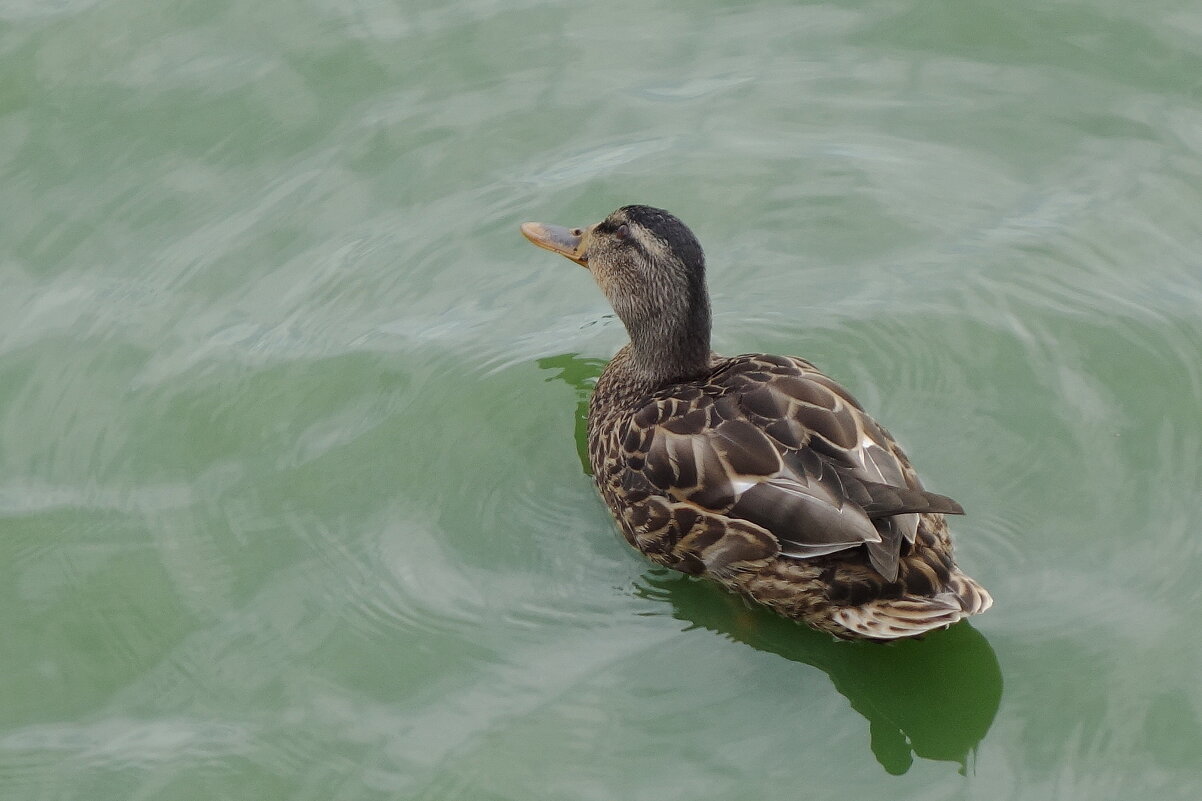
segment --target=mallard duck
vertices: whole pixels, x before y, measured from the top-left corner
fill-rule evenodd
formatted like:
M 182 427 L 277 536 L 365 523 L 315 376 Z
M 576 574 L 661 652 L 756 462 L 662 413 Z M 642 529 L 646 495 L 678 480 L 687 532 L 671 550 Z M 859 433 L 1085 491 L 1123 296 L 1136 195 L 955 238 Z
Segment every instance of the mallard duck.
M 530 222 L 520 226 L 527 239 L 588 269 L 624 325 L 631 341 L 620 349 L 598 379 L 588 410 L 588 451 L 595 482 L 627 541 L 653 562 L 683 573 L 708 578 L 782 615 L 843 639 L 891 640 L 922 635 L 990 608 L 991 595 L 955 565 L 945 514 L 964 514 L 955 500 L 925 490 L 902 449 L 844 388 L 802 358 L 761 354 L 721 357 L 710 350 L 711 319 L 702 248 L 689 228 L 665 210 L 633 204 L 584 229 Z

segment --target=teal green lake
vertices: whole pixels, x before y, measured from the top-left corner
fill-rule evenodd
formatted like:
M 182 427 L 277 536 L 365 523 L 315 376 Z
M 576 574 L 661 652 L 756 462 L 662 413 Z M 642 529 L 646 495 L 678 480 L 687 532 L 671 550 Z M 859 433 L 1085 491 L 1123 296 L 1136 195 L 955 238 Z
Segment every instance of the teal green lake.
M 679 4 L 393 0 L 0 0 L 0 799 L 438 800 L 965 799 L 1048 801 L 1202 798 L 1202 581 L 1202 6 L 1192 1 L 896 0 Z M 844 384 L 906 447 L 930 489 L 957 498 L 969 513 L 953 523 L 959 563 L 993 593 L 996 607 L 969 623 L 899 646 L 839 643 L 646 562 L 619 537 L 579 459 L 582 402 L 625 333 L 586 272 L 523 241 L 522 220 L 587 225 L 627 202 L 663 206 L 683 218 L 706 246 L 718 351 L 803 355 Z

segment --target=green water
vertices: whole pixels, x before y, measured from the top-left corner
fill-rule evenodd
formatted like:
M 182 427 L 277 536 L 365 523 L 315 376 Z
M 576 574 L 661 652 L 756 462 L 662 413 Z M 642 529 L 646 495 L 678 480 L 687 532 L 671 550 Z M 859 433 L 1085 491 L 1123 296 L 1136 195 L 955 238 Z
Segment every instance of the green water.
M 383 0 L 3 0 L 0 14 L 0 797 L 7 799 L 600 799 L 1197 799 L 1202 792 L 1202 541 L 1196 533 L 1202 472 L 1202 9 L 1195 1 L 915 0 L 704 4 Z M 997 606 L 971 624 L 894 648 L 837 643 L 642 562 L 618 537 L 579 462 L 579 403 L 624 334 L 585 272 L 529 245 L 516 232 L 523 219 L 583 225 L 630 201 L 661 205 L 683 217 L 708 249 L 718 349 L 803 354 L 845 383 L 906 445 L 930 488 L 961 500 L 970 515 L 954 522 L 960 563 L 993 592 Z

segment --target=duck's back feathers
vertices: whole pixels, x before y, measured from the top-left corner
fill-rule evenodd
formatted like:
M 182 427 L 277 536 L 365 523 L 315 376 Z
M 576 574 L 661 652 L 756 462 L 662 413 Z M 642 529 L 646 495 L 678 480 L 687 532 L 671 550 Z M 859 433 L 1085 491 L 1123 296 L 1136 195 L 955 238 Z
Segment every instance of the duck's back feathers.
M 651 396 L 631 415 L 620 445 L 622 474 L 617 480 L 625 492 L 659 496 L 762 529 L 775 539 L 782 556 L 810 558 L 866 545 L 874 567 L 889 581 L 896 580 L 903 541 L 913 542 L 920 513 L 962 513 L 961 507 L 949 498 L 925 491 L 887 433 L 869 417 L 848 393 L 803 359 L 748 354 L 723 361 L 704 381 L 674 386 Z

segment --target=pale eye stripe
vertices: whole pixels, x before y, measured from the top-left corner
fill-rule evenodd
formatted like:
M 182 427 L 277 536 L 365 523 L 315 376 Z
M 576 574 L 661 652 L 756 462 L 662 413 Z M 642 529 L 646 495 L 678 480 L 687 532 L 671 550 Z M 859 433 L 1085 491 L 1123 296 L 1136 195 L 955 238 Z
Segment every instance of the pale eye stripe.
M 658 261 L 666 261 L 670 260 L 675 261 L 670 251 L 664 242 L 656 236 L 640 237 L 640 244 L 652 259 Z

